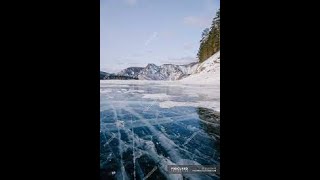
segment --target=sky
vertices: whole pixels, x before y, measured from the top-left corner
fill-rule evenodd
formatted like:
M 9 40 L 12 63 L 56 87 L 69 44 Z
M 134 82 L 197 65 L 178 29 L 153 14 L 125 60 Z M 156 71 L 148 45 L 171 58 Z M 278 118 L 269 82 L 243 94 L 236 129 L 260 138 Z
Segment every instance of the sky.
M 205 28 L 209 28 L 216 13 L 220 6 L 220 0 L 100 0 L 100 70 L 111 73 L 115 73 L 128 67 L 144 67 L 149 63 L 153 63 L 157 65 L 168 64 L 185 64 L 197 61 L 196 56 L 198 50 L 202 32 Z

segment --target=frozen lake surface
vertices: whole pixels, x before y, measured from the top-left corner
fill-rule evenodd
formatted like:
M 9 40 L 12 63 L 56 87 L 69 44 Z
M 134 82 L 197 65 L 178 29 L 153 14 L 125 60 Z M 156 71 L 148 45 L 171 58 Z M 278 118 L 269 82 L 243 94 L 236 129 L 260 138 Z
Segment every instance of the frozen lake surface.
M 205 85 L 183 84 L 177 81 L 172 82 L 164 81 L 120 81 L 106 80 L 100 82 L 100 175 L 101 179 L 213 179 L 220 179 L 218 175 L 212 174 L 169 174 L 167 170 L 167 165 L 216 165 L 220 163 L 220 89 L 219 84 Z

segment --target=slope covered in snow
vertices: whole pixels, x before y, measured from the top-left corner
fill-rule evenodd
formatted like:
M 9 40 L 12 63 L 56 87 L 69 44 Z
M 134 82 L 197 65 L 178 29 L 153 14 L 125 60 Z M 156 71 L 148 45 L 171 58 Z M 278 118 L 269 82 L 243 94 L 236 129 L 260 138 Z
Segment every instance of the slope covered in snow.
M 196 62 L 191 63 L 186 65 L 178 65 L 179 68 L 184 74 L 189 75 L 193 73 L 197 68 L 198 67 L 198 63 Z
M 138 78 L 139 73 L 145 68 L 141 67 L 130 67 L 128 68 L 127 68 L 118 73 L 118 75 L 126 76 L 130 76 L 134 78 Z
M 198 65 L 194 72 L 189 76 L 185 78 L 180 80 L 180 82 L 187 84 L 220 84 L 220 51 L 219 51 L 212 56 L 202 63 Z
M 158 66 L 154 64 L 149 64 L 139 73 L 138 78 L 141 80 L 175 80 L 179 79 L 185 75 L 183 71 L 179 68 L 179 66 L 171 64 L 166 64 L 159 66 Z
M 145 67 L 131 67 L 127 68 L 116 74 L 117 75 L 126 76 L 134 78 L 138 78 L 140 80 L 162 80 L 166 81 L 169 80 L 171 81 L 178 80 L 183 83 L 192 84 L 219 83 L 220 79 L 220 51 L 219 51 L 200 64 L 196 62 L 184 65 L 165 64 L 160 66 L 153 64 L 149 64 Z M 108 75 L 108 73 L 100 72 L 100 77 Z
M 118 75 L 130 76 L 134 78 L 138 78 L 141 80 L 178 80 L 188 76 L 196 71 L 198 65 L 197 61 L 192 63 L 184 65 L 164 64 L 160 66 L 151 63 L 149 64 L 145 67 L 130 67 L 125 69 L 118 73 Z

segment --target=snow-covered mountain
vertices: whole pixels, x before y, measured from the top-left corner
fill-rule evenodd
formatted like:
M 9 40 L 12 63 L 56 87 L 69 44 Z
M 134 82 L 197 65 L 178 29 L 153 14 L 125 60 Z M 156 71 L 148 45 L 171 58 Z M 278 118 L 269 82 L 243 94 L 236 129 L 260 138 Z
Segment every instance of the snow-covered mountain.
M 191 74 L 196 70 L 198 64 L 199 63 L 196 62 L 185 65 L 182 65 L 166 64 L 159 66 L 158 66 L 154 64 L 148 64 L 144 69 L 139 72 L 138 78 L 142 80 L 178 80 L 182 78 L 186 77 Z
M 178 65 L 179 69 L 185 74 L 179 78 L 181 79 L 187 77 L 193 73 L 197 69 L 198 65 L 198 63 L 196 62 L 191 63 L 186 65 Z
M 102 71 L 100 71 L 100 80 L 104 79 L 104 78 L 108 75 L 110 74 Z
M 195 70 L 197 68 L 198 64 L 197 62 L 195 62 L 185 65 L 178 65 L 178 66 L 183 73 L 187 75 L 188 75 L 192 74 Z
M 220 51 L 219 51 L 205 61 L 201 63 L 194 62 L 186 65 L 180 65 L 166 64 L 159 66 L 152 64 L 148 64 L 147 67 L 141 70 L 138 76 L 139 79 L 144 80 L 181 80 L 182 82 L 193 81 L 201 83 L 206 81 L 210 82 L 214 80 L 220 81 Z
M 175 80 L 179 79 L 184 75 L 183 71 L 180 70 L 179 66 L 171 64 L 166 64 L 159 66 L 158 66 L 154 64 L 149 64 L 139 73 L 138 78 L 142 80 Z
M 145 68 L 141 67 L 130 67 L 128 68 L 127 68 L 118 73 L 118 75 L 126 76 L 130 76 L 134 78 L 138 78 L 139 73 Z
M 130 67 L 123 70 L 114 75 L 116 76 L 123 76 L 132 78 L 136 79 L 145 80 L 181 80 L 181 82 L 195 81 L 200 83 L 204 81 L 211 81 L 213 77 L 220 80 L 220 51 L 219 51 L 200 64 L 196 62 L 184 65 L 164 64 L 165 65 L 158 66 L 154 64 L 149 64 L 145 67 Z M 100 72 L 100 80 L 102 76 L 108 76 L 108 73 Z

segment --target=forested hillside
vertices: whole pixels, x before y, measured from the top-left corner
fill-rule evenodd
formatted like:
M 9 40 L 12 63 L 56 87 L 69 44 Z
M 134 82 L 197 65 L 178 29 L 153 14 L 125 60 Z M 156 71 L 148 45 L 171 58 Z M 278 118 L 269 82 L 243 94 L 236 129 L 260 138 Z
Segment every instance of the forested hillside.
M 220 9 L 219 9 L 216 14 L 216 15 L 213 20 L 212 24 L 210 28 L 207 28 L 203 31 L 201 40 L 200 41 L 200 46 L 197 55 L 200 63 L 204 61 L 220 50 Z

